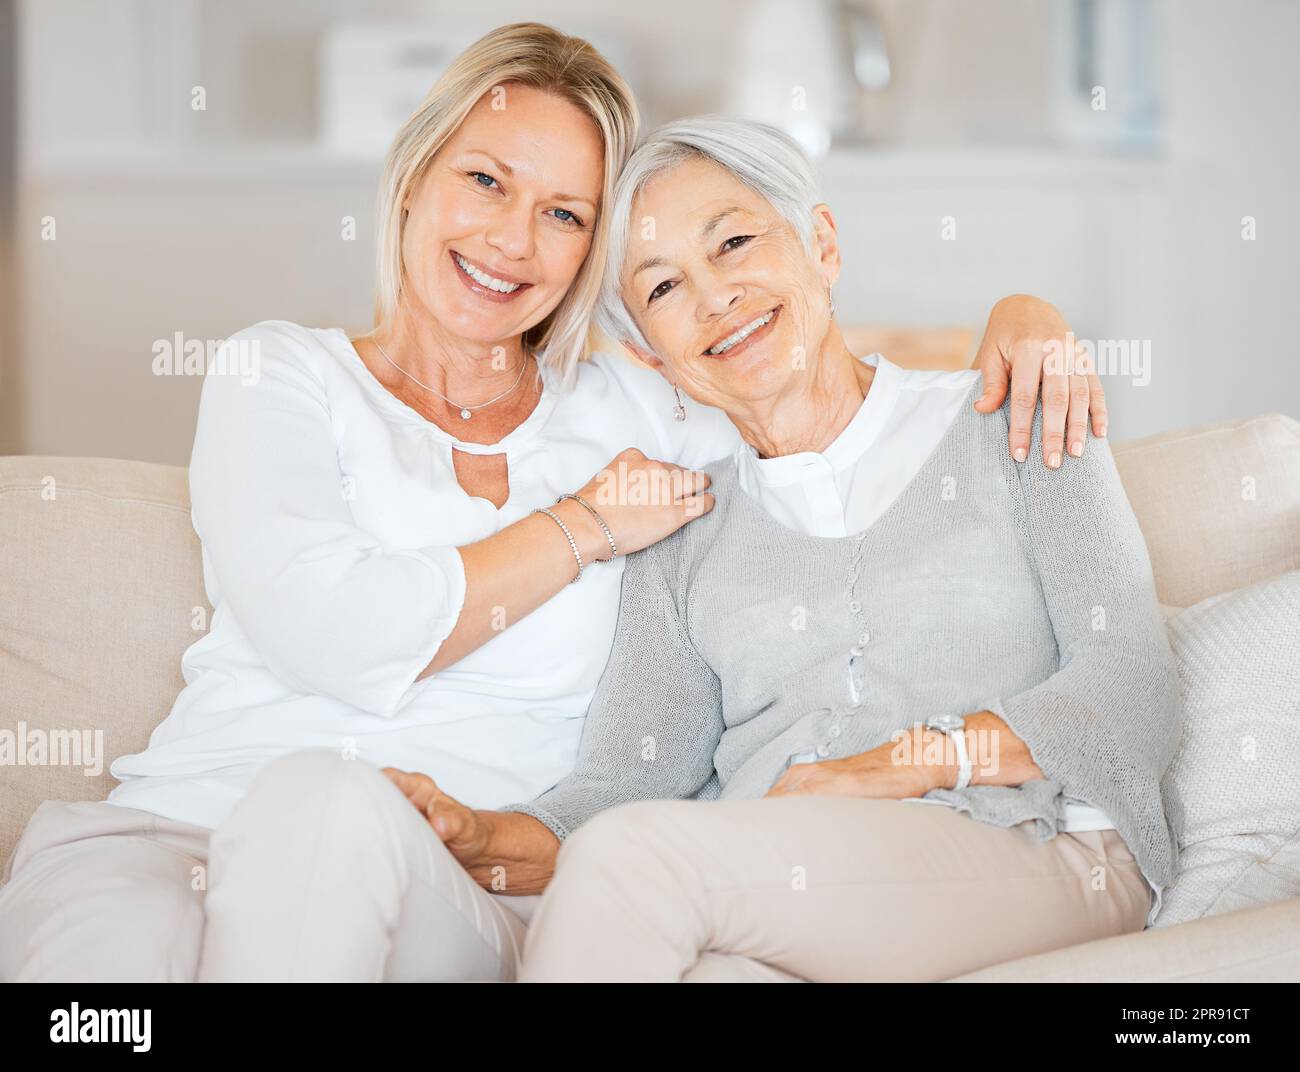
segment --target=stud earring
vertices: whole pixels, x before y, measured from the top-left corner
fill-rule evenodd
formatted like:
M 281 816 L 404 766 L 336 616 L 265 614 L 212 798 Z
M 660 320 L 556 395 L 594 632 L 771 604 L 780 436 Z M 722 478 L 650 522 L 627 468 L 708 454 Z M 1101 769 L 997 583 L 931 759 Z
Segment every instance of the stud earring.
M 679 422 L 687 420 L 687 413 L 682 401 L 677 385 L 674 383 L 673 388 L 676 400 L 676 404 L 673 411 L 674 419 Z

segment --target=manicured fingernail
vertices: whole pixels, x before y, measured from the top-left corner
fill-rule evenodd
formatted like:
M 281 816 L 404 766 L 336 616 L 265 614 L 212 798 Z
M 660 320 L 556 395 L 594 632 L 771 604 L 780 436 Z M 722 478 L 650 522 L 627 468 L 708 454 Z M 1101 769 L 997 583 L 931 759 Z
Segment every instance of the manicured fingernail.
M 1074 457 L 1081 457 L 1083 450 L 1083 445 L 1081 441 L 1074 441 L 1069 448 L 1069 453 Z
M 1104 437 L 1107 433 L 1107 424 L 1103 421 L 1098 427 L 1096 434 L 1101 437 Z
M 1048 462 L 1049 468 L 1056 469 L 1061 465 L 1061 456 L 1059 452 L 1053 452 L 1050 456 Z
M 1023 463 L 1026 459 L 1027 453 L 1024 447 L 1017 447 L 1013 452 L 1013 458 L 1019 463 Z

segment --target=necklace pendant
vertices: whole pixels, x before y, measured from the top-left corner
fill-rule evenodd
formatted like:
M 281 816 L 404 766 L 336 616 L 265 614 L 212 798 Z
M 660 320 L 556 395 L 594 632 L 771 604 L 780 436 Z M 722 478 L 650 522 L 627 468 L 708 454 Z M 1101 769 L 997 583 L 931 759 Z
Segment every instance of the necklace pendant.
M 461 409 L 460 414 L 461 418 L 468 421 L 471 417 L 471 411 L 468 409 Z

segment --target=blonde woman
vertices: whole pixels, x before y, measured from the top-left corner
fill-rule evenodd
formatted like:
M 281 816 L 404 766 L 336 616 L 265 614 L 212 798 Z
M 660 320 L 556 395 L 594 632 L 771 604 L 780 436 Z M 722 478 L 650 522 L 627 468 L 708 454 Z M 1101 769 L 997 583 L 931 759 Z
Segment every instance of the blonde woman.
M 205 382 L 191 466 L 193 514 L 214 614 L 211 630 L 184 654 L 185 688 L 143 752 L 113 764 L 120 784 L 107 802 L 47 803 L 37 811 L 13 857 L 0 900 L 0 978 L 69 980 L 312 979 L 512 979 L 531 902 L 505 860 L 469 873 L 381 768 L 424 772 L 455 798 L 485 810 L 538 795 L 573 769 L 586 711 L 612 648 L 624 555 L 654 544 L 712 506 L 707 477 L 691 469 L 734 448 L 737 433 L 719 412 L 682 402 L 657 374 L 610 356 L 582 361 L 605 256 L 604 205 L 636 138 L 637 112 L 627 84 L 586 42 L 528 23 L 495 30 L 454 61 L 395 139 L 381 187 L 376 328 L 363 338 L 281 322 L 259 323 L 231 340 L 256 352 L 260 375 L 255 387 L 214 373 Z M 1025 414 L 1010 447 L 1023 457 L 1042 361 L 1029 344 L 1066 331 L 1052 307 L 1023 297 L 998 304 L 981 357 L 1004 395 L 1012 356 Z M 1090 384 L 1045 377 L 1055 419 L 1081 447 Z M 621 487 L 660 486 L 656 497 L 612 494 L 601 473 Z

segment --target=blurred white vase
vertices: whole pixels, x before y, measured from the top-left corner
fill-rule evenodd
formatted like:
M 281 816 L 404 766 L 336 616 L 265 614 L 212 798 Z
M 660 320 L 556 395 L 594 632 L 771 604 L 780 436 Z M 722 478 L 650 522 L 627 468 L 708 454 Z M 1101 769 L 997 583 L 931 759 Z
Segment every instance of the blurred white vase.
M 814 156 L 823 156 L 834 142 L 859 136 L 859 91 L 883 88 L 890 80 L 889 59 L 880 27 L 874 16 L 832 0 L 758 0 L 739 26 L 735 50 L 735 70 L 726 90 L 725 107 L 728 112 L 767 122 L 790 133 Z

